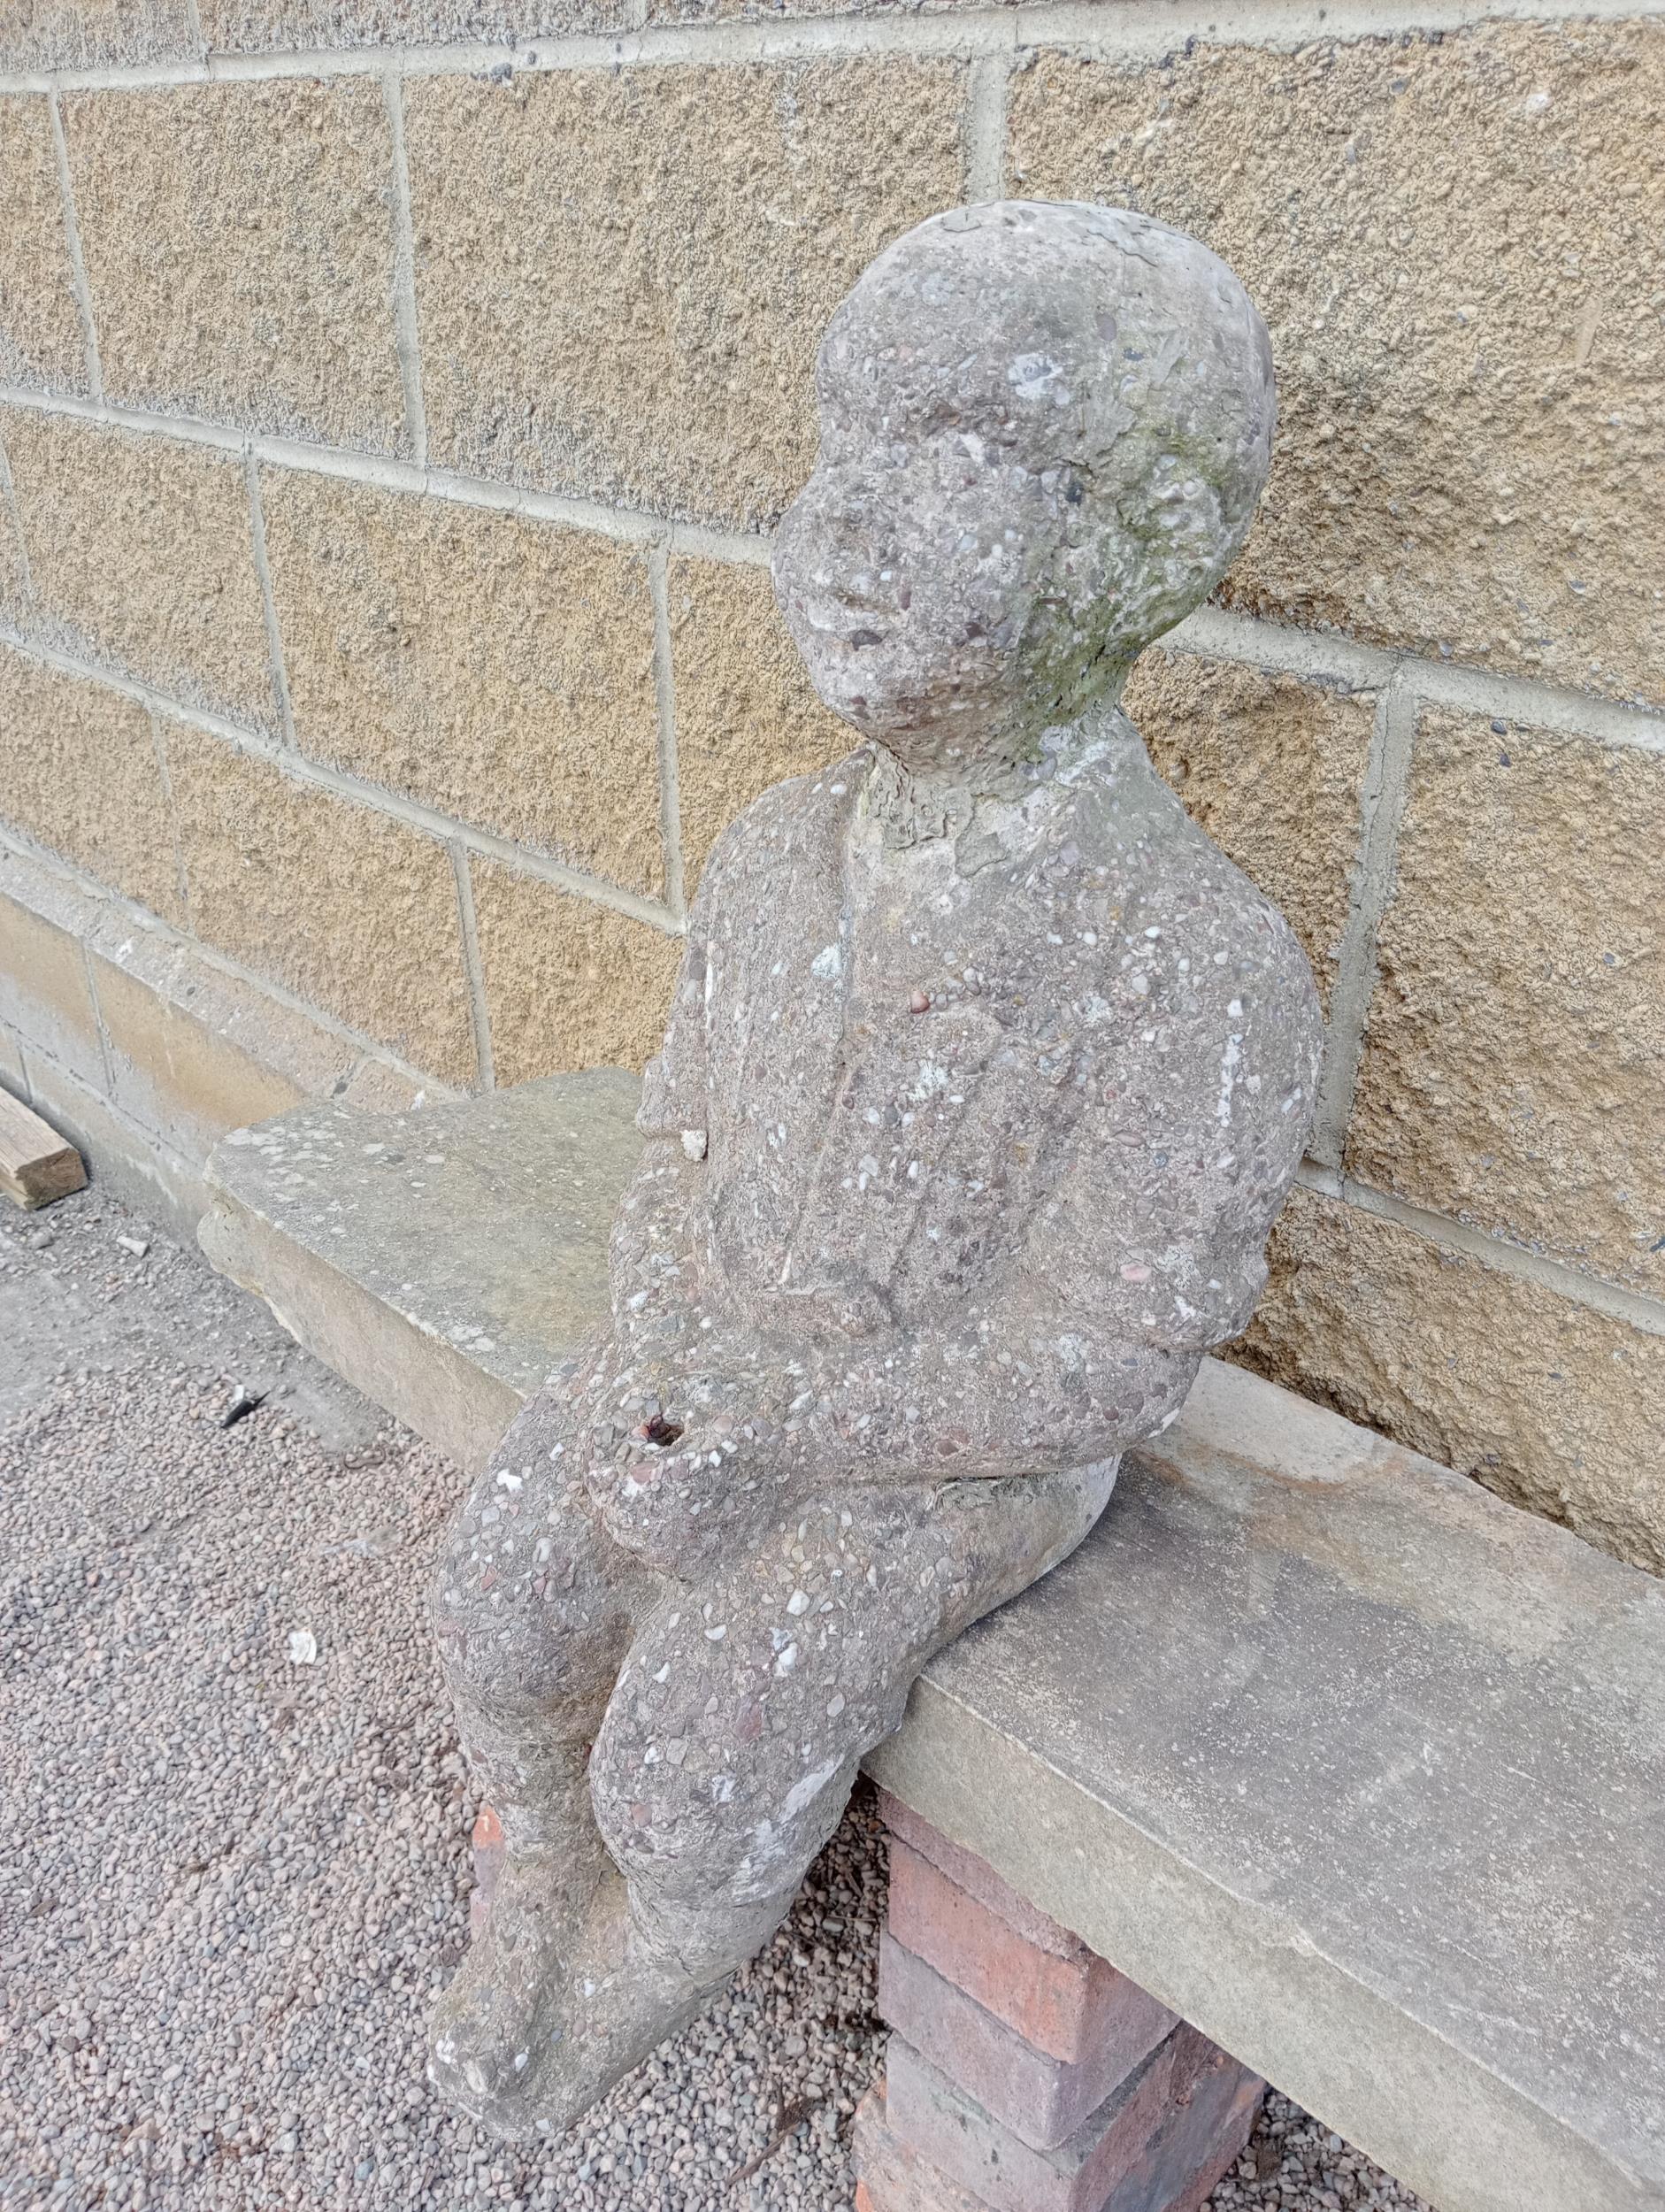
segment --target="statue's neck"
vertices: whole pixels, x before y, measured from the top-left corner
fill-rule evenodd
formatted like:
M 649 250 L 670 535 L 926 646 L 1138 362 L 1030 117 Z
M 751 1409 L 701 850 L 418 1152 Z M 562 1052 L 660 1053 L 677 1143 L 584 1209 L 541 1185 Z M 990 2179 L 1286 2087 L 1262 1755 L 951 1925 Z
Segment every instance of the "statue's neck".
M 994 741 L 973 757 L 910 764 L 880 742 L 873 744 L 874 765 L 865 795 L 866 810 L 880 824 L 888 843 L 908 846 L 943 836 L 956 836 L 970 823 L 980 802 L 1017 804 L 1042 787 L 1071 782 L 1089 770 L 1113 776 L 1138 738 L 1120 707 L 1118 685 L 1115 693 L 1097 698 L 1072 721 L 1047 727 L 1023 743 Z

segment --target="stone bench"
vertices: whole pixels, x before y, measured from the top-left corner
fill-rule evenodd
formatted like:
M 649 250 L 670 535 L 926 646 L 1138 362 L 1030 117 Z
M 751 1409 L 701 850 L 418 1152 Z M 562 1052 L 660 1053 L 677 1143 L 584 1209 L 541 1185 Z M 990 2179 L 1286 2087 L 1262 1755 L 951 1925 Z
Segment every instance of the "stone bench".
M 1633 2212 L 1665 2205 L 1665 1589 L 1467 1480 L 1232 1367 L 1208 1363 L 1179 1422 L 1128 1463 L 1108 1514 L 1072 1559 L 934 1661 L 917 1686 L 904 1728 L 868 1763 L 911 1818 L 993 1879 L 1448 2212 Z M 204 1248 L 330 1365 L 472 1470 L 545 1370 L 604 1310 L 606 1223 L 635 1155 L 633 1079 L 602 1071 L 392 1118 L 310 1105 L 229 1139 L 213 1156 Z

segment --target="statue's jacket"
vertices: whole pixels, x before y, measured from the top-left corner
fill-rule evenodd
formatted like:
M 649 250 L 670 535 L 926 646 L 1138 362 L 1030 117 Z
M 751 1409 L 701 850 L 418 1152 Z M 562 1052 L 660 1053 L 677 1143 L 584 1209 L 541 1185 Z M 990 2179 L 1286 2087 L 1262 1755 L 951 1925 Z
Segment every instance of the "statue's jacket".
M 1046 755 L 1013 795 L 981 801 L 931 833 L 898 833 L 885 757 L 866 747 L 827 772 L 773 787 L 716 844 L 700 886 L 664 1047 L 647 1074 L 641 1121 L 650 1145 L 615 1242 L 616 1325 L 664 1336 L 668 1312 L 702 1372 L 797 1355 L 818 1403 L 835 1382 L 850 1409 L 838 1428 L 856 1455 L 905 1471 L 999 1474 L 1104 1457 L 1178 1408 L 1203 1351 L 1241 1328 L 1265 1279 L 1262 1249 L 1308 1127 L 1322 1030 L 1309 967 L 1283 916 L 1188 818 L 1123 716 L 1110 709 L 1071 755 Z

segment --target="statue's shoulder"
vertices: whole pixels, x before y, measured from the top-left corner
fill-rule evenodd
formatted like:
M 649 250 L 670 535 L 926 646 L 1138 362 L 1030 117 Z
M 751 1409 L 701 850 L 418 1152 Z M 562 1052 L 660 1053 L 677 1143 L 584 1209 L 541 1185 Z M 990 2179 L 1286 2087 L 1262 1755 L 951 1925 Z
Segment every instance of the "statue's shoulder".
M 702 872 L 702 886 L 737 885 L 758 875 L 774 875 L 784 864 L 814 873 L 817 866 L 836 860 L 842 835 L 871 765 L 871 752 L 864 747 L 824 770 L 784 780 L 768 787 L 728 824 L 713 845 Z
M 1249 983 L 1259 995 L 1316 1021 L 1317 1001 L 1306 954 L 1280 910 L 1189 815 L 1177 795 L 1148 762 L 1109 784 L 1086 780 L 1072 795 L 1071 815 L 1084 891 L 1102 918 L 1098 930 L 1101 966 L 1116 979 L 1140 971 L 1185 987 L 1183 997 L 1207 1019 L 1217 1005 L 1228 1010 Z

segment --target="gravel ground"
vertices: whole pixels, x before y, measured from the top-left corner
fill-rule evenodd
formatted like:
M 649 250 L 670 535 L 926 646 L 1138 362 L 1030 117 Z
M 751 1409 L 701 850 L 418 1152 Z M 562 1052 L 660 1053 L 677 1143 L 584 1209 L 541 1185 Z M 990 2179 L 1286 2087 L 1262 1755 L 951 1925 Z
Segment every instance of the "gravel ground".
M 581 2137 L 507 2153 L 437 2106 L 422 2075 L 423 2019 L 464 1941 L 472 1804 L 428 1651 L 422 1593 L 457 1472 L 315 1369 L 201 1261 L 96 1192 L 0 1225 L 0 2202 L 9 2207 L 307 2208 L 498 2205 L 604 2212 L 840 2212 L 851 2202 L 848 2124 L 882 2053 L 871 1999 L 885 1886 L 882 1837 L 860 1796 L 775 1942 L 703 2018 L 618 2088 Z M 1416 2212 L 1416 2200 L 1284 2100 L 1272 2098 L 1239 2169 L 1210 2200 L 1215 2212 L 1392 2206 Z M 265 1402 L 224 1427 L 241 1387 Z

